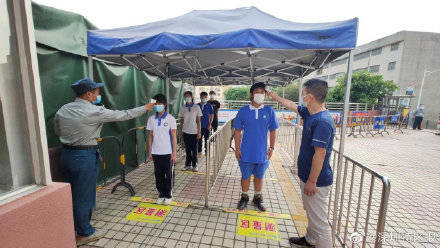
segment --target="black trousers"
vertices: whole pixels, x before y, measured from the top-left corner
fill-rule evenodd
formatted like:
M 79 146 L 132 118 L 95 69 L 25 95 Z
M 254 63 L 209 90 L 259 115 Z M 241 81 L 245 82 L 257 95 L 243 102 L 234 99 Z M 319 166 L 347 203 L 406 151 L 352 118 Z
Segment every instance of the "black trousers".
M 216 121 L 215 119 L 212 123 L 212 129 L 214 133 L 218 128 L 218 120 Z
M 420 130 L 421 129 L 421 125 L 423 120 L 423 117 L 416 116 L 413 124 L 413 129 L 417 129 L 416 128 Z
M 155 172 L 156 183 L 156 187 L 159 193 L 159 198 L 172 198 L 172 189 L 174 182 L 174 174 L 173 165 L 171 161 L 171 154 L 161 155 L 156 155 L 152 154 L 153 159 Z
M 185 145 L 186 155 L 186 159 L 185 166 L 191 166 L 195 167 L 196 166 L 198 161 L 197 160 L 197 134 L 191 134 L 183 133 L 183 140 Z
M 207 145 L 207 141 L 209 137 L 210 130 L 209 130 L 206 128 L 201 128 L 201 138 L 202 139 L 198 140 L 198 152 L 201 153 L 202 151 L 202 145 L 204 139 L 205 142 L 205 151 L 206 153 Z

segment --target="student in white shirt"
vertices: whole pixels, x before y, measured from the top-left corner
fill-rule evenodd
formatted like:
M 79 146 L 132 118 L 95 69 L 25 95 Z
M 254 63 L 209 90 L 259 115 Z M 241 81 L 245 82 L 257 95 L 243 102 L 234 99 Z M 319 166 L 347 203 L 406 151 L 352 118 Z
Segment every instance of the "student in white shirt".
M 192 92 L 188 91 L 184 93 L 185 100 L 185 104 L 180 110 L 179 114 L 180 122 L 182 126 L 181 135 L 183 138 L 186 150 L 186 160 L 184 170 L 189 170 L 198 171 L 197 162 L 197 149 L 198 141 L 201 137 L 201 118 L 203 115 L 200 107 L 194 103 Z
M 174 172 L 173 168 L 177 156 L 176 152 L 177 146 L 176 131 L 177 127 L 175 118 L 166 111 L 167 107 L 167 98 L 162 94 L 158 94 L 152 98 L 156 101 L 156 102 L 153 108 L 156 114 L 148 119 L 147 126 L 147 130 L 149 130 L 149 160 L 153 160 L 156 180 L 156 187 L 159 193 L 157 203 L 169 205 L 172 201 L 172 192 Z

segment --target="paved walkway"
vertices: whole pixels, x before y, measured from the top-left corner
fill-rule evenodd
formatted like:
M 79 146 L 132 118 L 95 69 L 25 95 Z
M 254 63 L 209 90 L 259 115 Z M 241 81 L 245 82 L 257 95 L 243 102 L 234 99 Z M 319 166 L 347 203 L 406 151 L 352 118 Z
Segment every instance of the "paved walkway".
M 394 247 L 440 247 L 440 137 L 428 131 L 421 131 L 405 130 L 405 134 L 401 134 L 390 132 L 390 135 L 361 138 L 347 138 L 345 153 L 352 158 L 364 165 L 389 178 L 391 182 L 391 190 L 385 229 L 386 245 Z
M 93 225 L 107 231 L 106 237 L 90 245 L 100 247 L 289 247 L 287 238 L 291 236 L 304 235 L 307 222 L 302 205 L 298 181 L 294 169 L 292 174 L 290 155 L 277 149 L 271 160 L 271 165 L 266 175 L 263 194 L 267 211 L 276 214 L 290 214 L 290 219 L 275 218 L 279 234 L 279 240 L 251 237 L 238 234 L 239 214 L 221 211 L 227 208 L 235 208 L 239 199 L 240 185 L 240 172 L 232 150 L 227 154 L 211 193 L 209 204 L 212 209 L 199 209 L 194 206 L 204 204 L 204 169 L 202 165 L 200 173 L 189 173 L 180 171 L 183 166 L 181 162 L 177 165 L 174 191 L 175 201 L 192 203 L 189 207 L 173 207 L 162 223 L 156 224 L 128 220 L 124 218 L 138 206 L 140 202 L 131 201 L 127 190 L 121 187 L 113 194 L 109 194 L 113 185 L 108 185 L 98 192 L 98 208 L 93 217 Z M 389 178 L 392 183 L 385 231 L 390 238 L 384 242 L 384 247 L 440 247 L 440 137 L 424 131 L 405 130 L 405 134 L 392 133 L 383 137 L 347 138 L 346 154 L 366 166 Z M 127 180 L 135 187 L 136 196 L 157 199 L 153 169 L 151 165 L 144 165 L 128 175 Z M 249 210 L 257 210 L 250 203 Z M 366 247 L 374 247 L 370 241 Z M 254 194 L 251 187 L 250 195 Z
M 220 211 L 229 208 L 235 208 L 239 200 L 240 194 L 240 172 L 233 151 L 229 151 L 224 161 L 210 196 L 209 204 L 212 210 L 195 208 L 194 205 L 204 205 L 204 164 L 202 159 L 199 173 L 189 173 L 181 171 L 183 166 L 182 161 L 177 164 L 174 191 L 174 200 L 180 202 L 189 202 L 193 206 L 185 207 L 173 207 L 160 225 L 137 221 L 126 220 L 125 217 L 138 206 L 140 202 L 131 201 L 127 190 L 121 186 L 114 194 L 109 193 L 113 184 L 107 186 L 100 190 L 97 198 L 98 208 L 94 214 L 92 223 L 96 227 L 107 231 L 106 237 L 89 245 L 101 247 L 229 247 L 289 247 L 288 237 L 297 236 L 298 232 L 304 234 L 306 225 L 306 218 L 300 202 L 300 197 L 295 189 L 299 189 L 299 185 L 289 169 L 281 161 L 279 153 L 274 153 L 264 184 L 263 197 L 267 212 L 278 214 L 288 214 L 291 218 L 287 219 L 275 218 L 279 234 L 279 240 L 250 237 L 237 234 L 237 227 L 239 214 Z M 139 168 L 127 175 L 127 181 L 133 185 L 136 191 L 136 196 L 157 199 L 153 167 L 148 164 Z M 250 202 L 248 210 L 257 210 Z M 252 198 L 253 192 L 252 185 L 249 194 Z

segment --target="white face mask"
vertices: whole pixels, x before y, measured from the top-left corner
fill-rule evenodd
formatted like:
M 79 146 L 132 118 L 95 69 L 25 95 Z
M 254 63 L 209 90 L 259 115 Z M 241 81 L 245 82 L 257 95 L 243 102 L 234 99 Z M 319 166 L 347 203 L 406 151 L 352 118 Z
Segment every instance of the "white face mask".
M 206 103 L 207 102 L 207 98 L 202 98 L 201 101 L 202 103 Z
M 265 98 L 265 94 L 254 94 L 253 100 L 258 104 L 262 104 L 263 103 Z
M 210 95 L 210 99 L 213 100 L 215 99 L 215 95 Z
M 185 97 L 185 102 L 189 104 L 192 102 L 192 98 L 191 97 L 187 97 L 186 99 Z

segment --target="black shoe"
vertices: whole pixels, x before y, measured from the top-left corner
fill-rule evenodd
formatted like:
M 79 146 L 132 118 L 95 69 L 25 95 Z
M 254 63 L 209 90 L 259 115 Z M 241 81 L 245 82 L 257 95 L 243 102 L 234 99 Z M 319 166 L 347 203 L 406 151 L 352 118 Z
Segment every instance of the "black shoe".
M 243 209 L 247 208 L 247 205 L 249 201 L 249 196 L 245 194 L 242 194 L 242 195 L 237 207 L 239 210 L 243 210 Z
M 310 244 L 306 241 L 305 237 L 292 237 L 290 238 L 289 239 L 289 244 L 298 247 L 315 247 L 315 246 Z
M 263 212 L 267 210 L 266 209 L 262 204 L 263 200 L 261 194 L 257 195 L 255 195 L 253 199 L 253 203 L 259 210 Z

